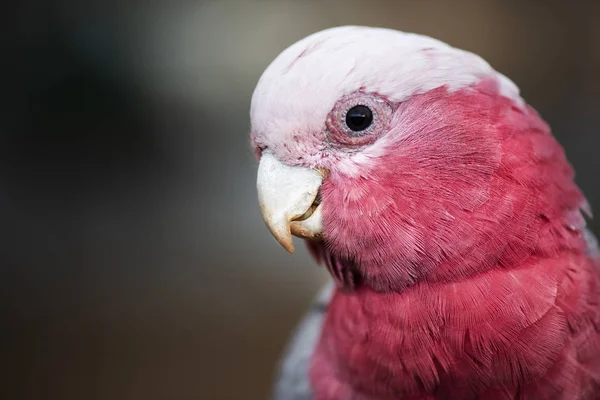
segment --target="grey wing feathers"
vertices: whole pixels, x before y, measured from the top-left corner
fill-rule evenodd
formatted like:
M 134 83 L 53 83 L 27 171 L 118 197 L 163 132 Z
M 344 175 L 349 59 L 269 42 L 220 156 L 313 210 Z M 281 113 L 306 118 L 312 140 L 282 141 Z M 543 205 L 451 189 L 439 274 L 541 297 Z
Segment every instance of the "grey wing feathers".
M 296 329 L 292 339 L 285 352 L 280 364 L 273 394 L 273 400 L 312 400 L 312 393 L 308 378 L 308 369 L 311 357 L 320 335 L 323 319 L 333 288 L 333 284 L 328 284 L 321 292 L 312 307 Z
M 598 242 L 598 240 L 595 236 L 589 229 L 585 229 L 584 232 L 584 236 L 586 240 L 588 253 L 592 258 L 596 259 L 600 259 L 600 250 Z

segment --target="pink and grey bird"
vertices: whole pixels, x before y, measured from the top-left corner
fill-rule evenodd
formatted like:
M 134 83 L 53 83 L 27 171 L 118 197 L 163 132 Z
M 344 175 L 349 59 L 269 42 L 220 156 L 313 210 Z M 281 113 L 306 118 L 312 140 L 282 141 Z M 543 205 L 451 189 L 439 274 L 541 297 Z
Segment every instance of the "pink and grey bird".
M 264 72 L 254 92 L 251 107 L 251 143 L 259 161 L 257 185 L 262 216 L 272 234 L 288 250 L 293 253 L 292 235 L 303 237 L 316 260 L 326 266 L 335 282 L 302 323 L 283 362 L 276 393 L 276 399 L 354 400 L 433 399 L 600 399 L 600 252 L 582 214 L 592 215 L 588 204 L 573 180 L 574 172 L 546 123 L 520 96 L 517 86 L 479 57 L 428 37 L 379 28 L 338 27 L 313 34 L 283 51 Z

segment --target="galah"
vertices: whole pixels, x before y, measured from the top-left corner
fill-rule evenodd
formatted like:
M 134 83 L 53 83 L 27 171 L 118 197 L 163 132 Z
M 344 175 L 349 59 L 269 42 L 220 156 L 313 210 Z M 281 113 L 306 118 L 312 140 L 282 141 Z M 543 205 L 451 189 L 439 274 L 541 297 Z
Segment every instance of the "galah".
M 600 253 L 582 213 L 591 216 L 590 207 L 573 180 L 574 172 L 547 124 L 522 98 L 516 85 L 478 56 L 429 37 L 380 28 L 338 27 L 312 34 L 287 48 L 267 67 L 256 87 L 251 102 L 251 145 L 259 160 L 257 186 L 261 212 L 268 229 L 283 247 L 293 253 L 292 234 L 304 238 L 315 259 L 327 267 L 336 285 L 322 297 L 301 325 L 284 361 L 276 391 L 276 399 L 355 400 L 430 399 L 600 399 Z

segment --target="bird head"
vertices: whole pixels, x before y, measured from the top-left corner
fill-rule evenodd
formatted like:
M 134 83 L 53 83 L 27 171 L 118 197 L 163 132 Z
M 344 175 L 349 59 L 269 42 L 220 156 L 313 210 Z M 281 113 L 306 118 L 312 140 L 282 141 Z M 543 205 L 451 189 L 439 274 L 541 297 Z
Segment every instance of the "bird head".
M 360 282 L 376 289 L 402 289 L 422 279 L 446 280 L 471 274 L 531 253 L 544 219 L 540 217 L 539 170 L 529 167 L 546 157 L 559 157 L 557 166 L 540 168 L 548 174 L 556 172 L 570 180 L 571 173 L 560 148 L 548 133 L 548 126 L 522 101 L 517 87 L 480 57 L 425 36 L 379 28 L 357 27 L 337 27 L 313 34 L 287 48 L 266 68 L 253 93 L 251 108 L 251 144 L 259 160 L 257 187 L 262 216 L 269 230 L 283 247 L 293 253 L 292 235 L 307 238 L 318 259 L 324 259 L 337 281 L 348 287 Z M 549 211 L 558 201 L 553 194 L 548 194 Z

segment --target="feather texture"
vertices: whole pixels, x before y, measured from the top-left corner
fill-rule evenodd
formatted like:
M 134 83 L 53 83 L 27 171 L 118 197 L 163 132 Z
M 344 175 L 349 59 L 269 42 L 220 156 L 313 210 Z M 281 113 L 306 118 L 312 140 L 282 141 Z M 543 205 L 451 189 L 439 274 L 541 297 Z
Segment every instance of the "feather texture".
M 423 36 L 367 27 L 340 27 L 313 34 L 288 48 L 266 69 L 253 95 L 251 143 L 258 157 L 266 149 L 283 164 L 329 171 L 320 189 L 324 242 L 308 242 L 310 251 L 329 271 L 337 285 L 325 316 L 309 315 L 295 340 L 282 370 L 277 396 L 289 393 L 291 399 L 339 400 L 446 399 L 600 399 L 600 252 L 596 241 L 586 229 L 584 213 L 591 217 L 589 206 L 573 179 L 574 172 L 546 123 L 520 97 L 516 86 L 479 57 Z M 349 105 L 373 105 L 373 125 L 365 132 L 348 132 L 343 125 Z M 309 364 L 306 349 L 311 347 L 321 322 L 322 329 Z M 304 386 L 307 367 L 311 385 Z
M 334 294 L 310 372 L 317 399 L 564 399 L 591 399 L 600 396 L 600 342 L 598 332 L 600 324 L 598 259 L 589 256 L 594 250 L 586 243 L 585 222 L 579 210 L 587 203 L 573 182 L 573 171 L 548 128 L 533 110 L 514 107 L 509 99 L 497 95 L 485 84 L 452 94 L 442 88 L 413 98 L 402 105 L 396 119 L 395 147 L 373 162 L 368 179 L 333 176 L 323 185 L 325 244 L 314 249 L 340 277 L 353 273 L 352 291 L 343 279 L 337 279 L 341 289 Z

